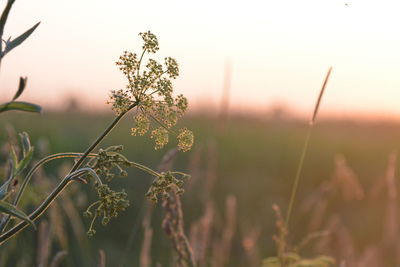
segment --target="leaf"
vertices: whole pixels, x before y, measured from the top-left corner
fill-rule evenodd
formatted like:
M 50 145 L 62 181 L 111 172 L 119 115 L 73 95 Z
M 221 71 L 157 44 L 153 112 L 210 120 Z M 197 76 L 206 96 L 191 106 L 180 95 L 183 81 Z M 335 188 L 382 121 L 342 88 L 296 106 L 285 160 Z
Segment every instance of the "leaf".
M 18 98 L 22 93 L 24 90 L 26 86 L 27 81 L 27 77 L 23 78 L 25 77 L 20 77 L 18 90 L 17 91 L 12 100 L 14 100 Z
M 12 102 L 5 103 L 0 105 L 0 113 L 3 112 L 11 110 L 17 110 L 29 112 L 33 112 L 40 113 L 42 109 L 39 105 L 34 104 L 26 102 L 18 101 L 10 101 Z
M 9 42 L 8 42 L 2 55 L 3 56 L 9 52 L 13 49 L 18 46 L 28 38 L 39 25 L 41 23 L 39 22 L 25 32 L 13 40 Z
M 0 18 L 0 39 L 2 39 L 4 29 L 9 13 L 14 2 L 9 0 L 6 5 Z
M 24 158 L 26 155 L 29 151 L 31 149 L 31 145 L 30 141 L 29 136 L 26 132 L 21 132 L 23 133 L 19 133 L 20 140 L 22 144 Z
M 18 163 L 16 172 L 14 176 L 15 176 L 22 172 L 27 166 L 31 160 L 33 156 L 33 152 L 34 150 L 32 146 L 29 151 L 28 151 L 23 159 Z
M 33 221 L 23 212 L 18 209 L 14 206 L 9 203 L 2 200 L 0 200 L 0 212 L 16 217 L 25 221 L 31 225 L 36 229 L 36 227 Z
M 4 185 L 1 185 L 0 190 L 0 200 L 4 199 L 6 196 L 8 192 L 9 185 L 12 179 L 8 179 L 7 181 L 2 184 Z
M 12 179 L 16 175 L 18 168 L 18 157 L 13 146 L 11 146 L 11 152 L 10 156 L 11 166 L 11 175 L 10 179 Z

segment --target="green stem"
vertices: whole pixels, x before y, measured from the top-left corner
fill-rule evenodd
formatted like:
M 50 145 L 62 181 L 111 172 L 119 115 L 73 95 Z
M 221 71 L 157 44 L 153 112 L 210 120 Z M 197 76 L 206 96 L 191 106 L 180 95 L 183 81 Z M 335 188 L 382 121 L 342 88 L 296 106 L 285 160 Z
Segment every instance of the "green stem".
M 15 0 L 9 0 L 6 5 L 4 9 L 0 18 L 0 63 L 1 65 L 1 60 L 3 56 L 2 54 L 3 50 L 2 46 L 4 29 L 8 16 L 13 4 L 14 4 Z
M 135 167 L 152 175 L 158 177 L 162 175 L 153 170 L 145 166 L 135 162 L 130 162 L 130 164 L 134 167 Z
M 114 120 L 103 132 L 92 144 L 84 153 L 80 159 L 75 163 L 70 172 L 71 173 L 77 170 L 86 158 L 95 148 L 108 134 L 116 125 L 122 118 L 126 113 L 135 107 L 139 104 L 138 102 L 134 102 L 128 109 L 117 116 Z
M 40 206 L 33 212 L 28 217 L 33 221 L 39 217 L 51 204 L 70 182 L 73 177 L 77 175 L 74 173 L 93 150 L 107 135 L 116 125 L 122 118 L 126 113 L 135 107 L 140 103 L 134 102 L 128 109 L 117 116 L 114 120 L 103 132 L 94 142 L 83 154 L 79 160 L 75 163 L 70 172 L 61 182 L 50 194 Z M 28 225 L 24 220 L 6 232 L 0 235 L 0 245 L 10 238 L 15 235 L 20 231 L 27 227 Z
M 286 226 L 288 230 L 289 228 L 290 217 L 291 215 L 297 191 L 300 178 L 304 163 L 305 156 L 308 149 L 308 146 L 313 126 L 314 126 L 318 112 L 327 83 L 332 70 L 332 67 L 330 67 L 327 73 L 319 94 L 310 123 L 309 124 L 308 132 L 304 143 L 303 149 L 300 160 L 297 170 L 291 194 L 287 213 L 286 218 Z
M 171 174 L 175 174 L 179 175 L 183 177 L 190 176 L 187 174 L 182 172 L 176 171 L 172 171 Z
M 175 134 L 173 135 L 178 135 L 177 133 L 170 128 L 169 128 L 166 126 L 153 115 L 149 113 L 149 116 L 155 121 L 163 128 L 169 132 L 170 133 Z
M 296 174 L 292 188 L 289 204 L 286 216 L 286 227 L 289 228 L 289 224 L 292 211 L 297 192 L 300 179 L 300 178 L 304 164 L 305 156 L 307 152 L 309 144 L 309 141 L 311 136 L 312 124 L 310 124 L 306 138 L 304 143 L 303 148 L 298 167 L 297 168 Z
M 139 76 L 140 69 L 142 60 L 143 60 L 144 55 L 146 51 L 146 49 L 144 49 L 139 60 L 137 72 L 137 76 Z
M 65 158 L 71 158 L 71 157 L 75 158 L 83 155 L 83 153 L 78 153 L 70 152 L 72 153 L 66 152 L 68 153 L 59 153 L 51 155 L 48 156 L 42 159 L 38 162 L 36 164 L 29 172 L 26 177 L 20 189 L 16 198 L 13 203 L 15 206 L 18 205 L 19 201 L 23 194 L 27 185 L 30 181 L 32 176 L 37 169 L 42 165 L 48 162 L 56 159 Z M 94 154 L 92 154 L 87 156 L 92 157 L 97 156 Z
M 35 165 L 28 173 L 20 188 L 16 197 L 13 202 L 13 206 L 17 206 L 27 186 L 36 170 L 41 166 L 46 163 L 56 159 L 72 157 L 78 157 L 84 155 L 81 153 L 67 152 L 65 153 L 61 153 L 50 155 L 42 159 L 38 162 Z M 7 216 L 6 220 L 2 227 L 1 225 L 0 233 L 4 231 L 10 222 L 11 216 Z M 88 156 L 95 156 L 95 154 L 91 154 Z
M 90 209 L 96 205 L 97 205 L 101 202 L 99 201 L 100 200 L 96 201 L 90 205 L 89 206 L 86 210 L 88 212 L 90 212 Z
M 97 174 L 92 168 L 88 167 L 84 167 L 68 175 L 74 175 L 72 176 L 78 177 L 82 175 L 87 172 L 89 172 L 96 180 L 99 185 L 101 185 L 103 184 L 100 178 Z
M 68 184 L 72 182 L 77 177 L 83 174 L 92 170 L 88 168 L 82 168 L 72 173 L 67 175 L 60 183 L 50 194 L 36 210 L 29 215 L 29 218 L 33 221 L 35 220 L 43 214 L 51 204 L 65 188 Z M 30 225 L 25 221 L 21 221 L 21 222 L 6 232 L 0 235 L 0 245 L 1 245 L 10 238 L 25 228 Z
M 96 219 L 98 215 L 97 214 L 96 212 L 91 222 L 89 229 L 89 231 L 93 229 L 93 226 Z
M 71 181 L 71 179 L 70 181 L 71 175 L 67 175 L 60 183 L 50 194 L 40 206 L 33 212 L 29 215 L 29 218 L 33 221 L 39 217 L 50 205 L 64 189 Z M 16 225 L 12 228 L 6 232 L 0 235 L 0 245 L 1 245 L 10 238 L 28 226 L 28 224 L 26 221 L 22 221 Z

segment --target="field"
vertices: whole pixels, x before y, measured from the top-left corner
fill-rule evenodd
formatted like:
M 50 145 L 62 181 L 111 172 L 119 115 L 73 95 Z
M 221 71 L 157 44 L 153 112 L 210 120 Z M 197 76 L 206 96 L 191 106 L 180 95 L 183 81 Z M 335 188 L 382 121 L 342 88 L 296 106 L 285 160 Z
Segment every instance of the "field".
M 184 219 L 184 228 L 200 266 L 261 266 L 262 259 L 276 255 L 275 243 L 272 238 L 276 231 L 276 217 L 272 207 L 276 203 L 285 215 L 293 181 L 308 127 L 306 120 L 273 117 L 266 113 L 264 117 L 231 115 L 225 123 L 205 114 L 190 114 L 181 123 L 195 132 L 195 144 L 191 151 L 185 153 L 179 152 L 171 169 L 185 172 L 193 176 L 186 184 L 182 200 Z M 344 261 L 349 266 L 398 266 L 398 216 L 397 181 L 392 174 L 397 170 L 396 153 L 400 148 L 400 124 L 395 122 L 321 119 L 314 128 L 306 158 L 290 227 L 288 242 L 295 246 L 307 237 L 311 239 L 300 252 L 303 257 L 310 258 L 320 255 L 332 256 L 338 265 Z M 153 205 L 144 197 L 153 179 L 149 175 L 133 168 L 128 170 L 129 175 L 112 183 L 117 188 L 125 188 L 130 201 L 130 207 L 106 226 L 96 223 L 96 235 L 90 238 L 81 232 L 88 229 L 90 220 L 81 216 L 95 194 L 91 187 L 77 182 L 57 200 L 56 212 L 49 211 L 36 222 L 40 230 L 27 229 L 1 248 L 0 266 L 28 266 L 46 264 L 60 251 L 69 251 L 63 266 L 95 266 L 105 256 L 107 266 L 142 266 L 150 260 L 153 266 L 172 266 L 173 250 L 170 241 L 160 226 L 165 212 L 160 204 Z M 75 112 L 46 112 L 41 115 L 18 113 L 3 114 L 0 118 L 0 144 L 7 144 L 7 136 L 17 132 L 28 131 L 35 149 L 35 160 L 50 153 L 67 152 L 81 152 L 112 119 L 112 114 L 90 114 Z M 129 114 L 106 139 L 100 148 L 123 143 L 126 158 L 156 169 L 163 157 L 174 145 L 173 141 L 164 149 L 155 151 L 151 139 L 131 136 L 132 119 Z M 67 158 L 47 165 L 33 179 L 32 194 L 27 195 L 38 204 L 43 190 L 50 191 L 55 182 L 63 176 L 73 162 Z M 5 145 L 0 160 L 4 166 L 7 157 Z M 34 207 L 27 205 L 27 212 Z

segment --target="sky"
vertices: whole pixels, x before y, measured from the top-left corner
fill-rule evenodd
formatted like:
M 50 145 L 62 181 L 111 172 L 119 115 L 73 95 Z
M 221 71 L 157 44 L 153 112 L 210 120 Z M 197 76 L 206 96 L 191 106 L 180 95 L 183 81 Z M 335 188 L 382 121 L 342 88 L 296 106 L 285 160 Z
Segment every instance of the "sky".
M 16 0 L 5 29 L 4 37 L 17 36 L 40 20 L 40 25 L 30 38 L 3 59 L 0 74 L 0 99 L 4 101 L 12 97 L 17 87 L 19 76 L 28 76 L 28 87 L 20 100 L 33 101 L 46 107 L 56 107 L 64 105 L 68 97 L 76 96 L 89 109 L 107 108 L 105 103 L 110 90 L 123 88 L 126 80 L 114 64 L 123 51 L 141 52 L 141 40 L 137 33 L 150 30 L 158 36 L 160 48 L 160 57 L 172 56 L 179 62 L 181 74 L 175 83 L 176 92 L 187 96 L 192 107 L 199 109 L 212 109 L 218 107 L 222 96 L 226 66 L 230 65 L 230 109 L 263 111 L 280 104 L 298 112 L 311 112 L 328 68 L 332 65 L 333 69 L 321 107 L 321 113 L 341 115 L 359 114 L 400 116 L 400 17 L 398 13 L 400 6 L 399 1 L 338 0 L 220 1 L 213 0 L 189 1 L 76 0 Z M 2 0 L 1 7 L 7 2 Z

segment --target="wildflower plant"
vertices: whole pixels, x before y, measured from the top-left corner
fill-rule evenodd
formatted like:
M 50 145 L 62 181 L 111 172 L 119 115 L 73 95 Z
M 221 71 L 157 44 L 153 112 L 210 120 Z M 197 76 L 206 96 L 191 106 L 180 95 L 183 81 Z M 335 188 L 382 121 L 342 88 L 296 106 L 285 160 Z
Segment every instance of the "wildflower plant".
M 140 56 L 135 53 L 125 51 L 116 63 L 127 79 L 128 83 L 125 89 L 115 90 L 111 92 L 110 100 L 109 102 L 117 115 L 121 114 L 132 108 L 133 105 L 136 108 L 135 125 L 131 130 L 131 134 L 135 136 L 142 136 L 150 132 L 150 136 L 155 142 L 155 149 L 160 149 L 169 142 L 169 133 L 174 133 L 171 129 L 183 115 L 187 109 L 188 105 L 188 101 L 183 95 L 173 96 L 173 87 L 172 80 L 176 79 L 179 75 L 179 69 L 177 61 L 170 57 L 165 57 L 163 65 L 150 57 L 145 65 L 144 60 L 146 54 L 155 54 L 159 49 L 158 39 L 151 32 L 139 33 L 142 38 L 144 43 L 142 47 L 143 50 Z M 192 132 L 183 127 L 176 135 L 178 139 L 178 148 L 184 152 L 190 149 L 194 140 Z
M 103 177 L 106 181 L 110 181 L 117 176 L 111 170 L 116 169 L 119 176 L 127 176 L 127 173 L 124 169 L 128 167 L 134 167 L 150 174 L 155 177 L 146 195 L 148 199 L 156 203 L 160 199 L 165 199 L 170 196 L 168 193 L 174 188 L 179 195 L 184 192 L 183 186 L 185 181 L 191 177 L 183 172 L 171 171 L 163 172 L 159 173 L 141 164 L 130 161 L 120 153 L 124 147 L 120 146 L 112 146 L 105 149 L 99 149 L 99 154 L 92 154 L 93 158 L 88 161 L 88 168 L 93 172 L 89 172 L 83 176 L 86 182 L 91 176 L 96 178 L 95 185 L 98 197 L 98 200 L 88 206 L 84 214 L 85 217 L 91 218 L 91 222 L 90 227 L 87 233 L 91 238 L 95 233 L 94 224 L 97 218 L 102 218 L 101 223 L 105 225 L 113 218 L 117 217 L 119 213 L 123 211 L 130 205 L 125 191 L 117 192 L 110 189 L 107 184 L 103 184 L 102 180 L 98 177 Z
M 91 217 L 92 219 L 89 229 L 87 233 L 89 237 L 93 236 L 96 232 L 93 225 L 97 217 L 102 217 L 101 221 L 103 225 L 107 225 L 111 218 L 117 217 L 120 212 L 125 210 L 129 206 L 129 202 L 127 199 L 127 195 L 125 191 L 117 192 L 110 189 L 108 185 L 102 184 L 96 184 L 96 188 L 99 200 L 91 204 L 88 208 L 83 214 L 87 217 Z M 94 209 L 94 211 L 90 210 Z
M 335 260 L 330 257 L 322 255 L 312 258 L 305 258 L 300 255 L 300 248 L 306 244 L 304 243 L 310 241 L 311 238 L 307 237 L 298 247 L 292 247 L 288 240 L 289 232 L 285 221 L 278 206 L 273 204 L 273 209 L 276 215 L 276 226 L 278 234 L 273 236 L 275 243 L 277 251 L 277 255 L 264 259 L 262 263 L 262 267 L 302 267 L 306 266 L 311 267 L 331 267 L 335 265 Z M 309 235 L 313 238 L 321 237 L 322 233 L 312 233 L 315 235 Z
M 161 149 L 168 141 L 171 133 L 177 136 L 179 150 L 186 151 L 190 149 L 194 140 L 193 133 L 186 128 L 180 129 L 176 134 L 172 129 L 183 115 L 188 106 L 187 100 L 183 95 L 173 96 L 173 89 L 172 80 L 177 78 L 179 74 L 178 64 L 175 59 L 167 57 L 162 65 L 150 57 L 144 66 L 145 55 L 156 53 L 159 49 L 158 41 L 155 35 L 149 32 L 139 34 L 143 40 L 143 51 L 139 57 L 136 53 L 126 52 L 118 59 L 117 64 L 128 80 L 126 88 L 111 92 L 110 103 L 116 114 L 115 118 L 110 124 L 83 153 L 61 153 L 50 155 L 38 161 L 25 176 L 14 197 L 8 188 L 27 166 L 33 155 L 33 148 L 30 144 L 29 137 L 26 133 L 21 135 L 23 157 L 20 161 L 16 152 L 12 149 L 10 156 L 11 176 L 0 187 L 0 241 L 0 245 L 28 226 L 34 225 L 34 221 L 42 215 L 69 184 L 77 181 L 87 184 L 94 184 L 98 199 L 91 204 L 83 214 L 91 219 L 88 235 L 92 237 L 95 233 L 94 224 L 98 218 L 104 226 L 112 219 L 116 217 L 130 205 L 125 191 L 118 192 L 111 189 L 107 183 L 117 176 L 127 176 L 126 168 L 133 167 L 140 169 L 154 176 L 154 180 L 147 194 L 150 199 L 156 202 L 159 198 L 165 198 L 172 188 L 176 188 L 179 193 L 183 192 L 183 182 L 189 176 L 183 173 L 170 171 L 159 173 L 146 166 L 130 161 L 120 153 L 123 149 L 122 145 L 113 146 L 103 149 L 99 149 L 97 153 L 92 153 L 95 149 L 108 134 L 129 111 L 134 110 L 135 124 L 131 131 L 132 135 L 144 135 L 149 132 L 150 138 L 155 139 L 155 149 Z M 63 158 L 75 158 L 74 164 L 69 172 L 56 187 L 32 213 L 28 215 L 16 208 L 36 170 L 49 161 Z M 12 218 L 19 218 L 20 220 L 13 224 Z M 89 181 L 94 179 L 94 183 Z M 6 198 L 11 202 L 6 202 Z

